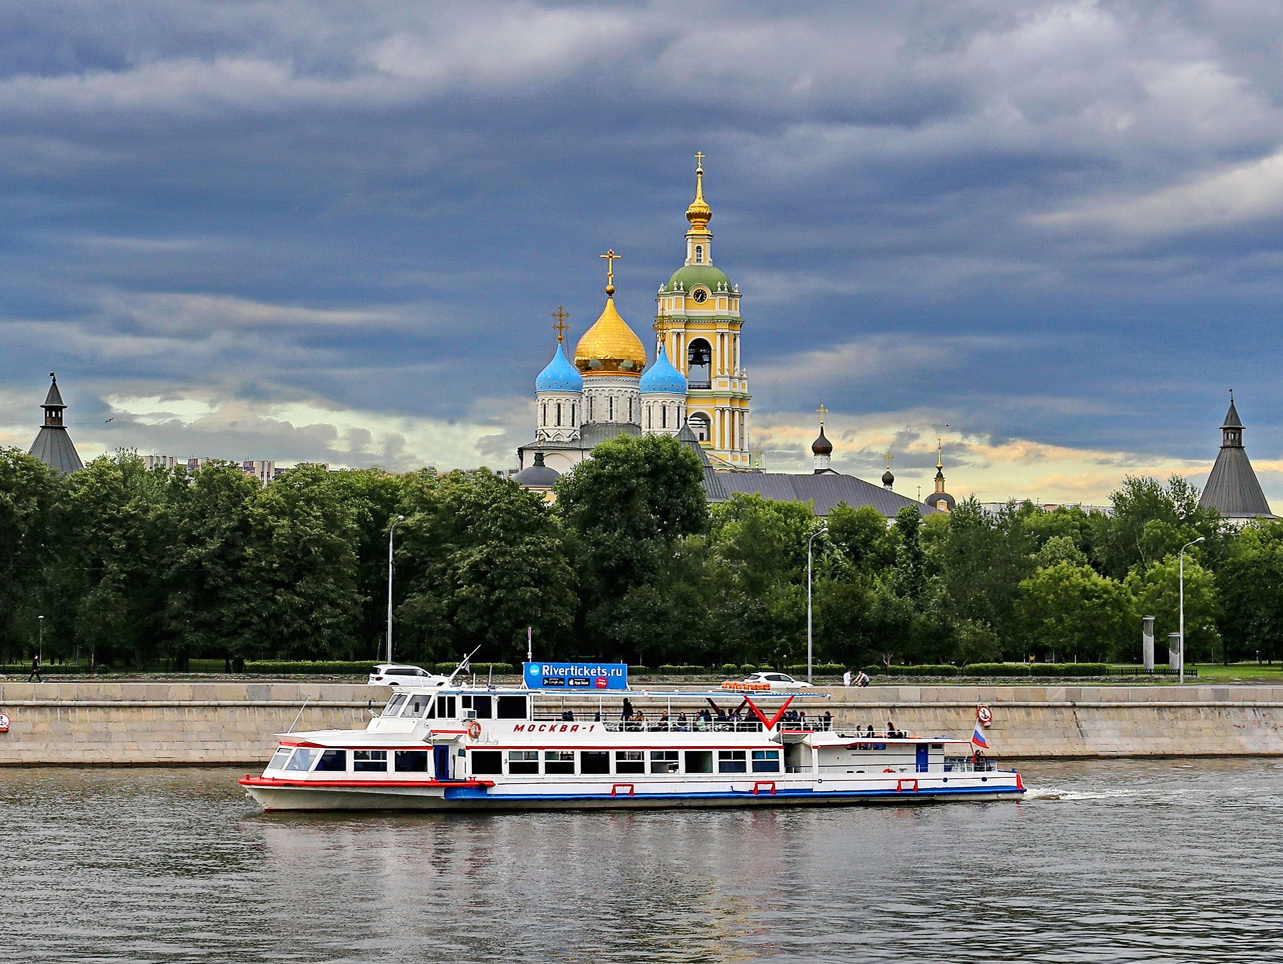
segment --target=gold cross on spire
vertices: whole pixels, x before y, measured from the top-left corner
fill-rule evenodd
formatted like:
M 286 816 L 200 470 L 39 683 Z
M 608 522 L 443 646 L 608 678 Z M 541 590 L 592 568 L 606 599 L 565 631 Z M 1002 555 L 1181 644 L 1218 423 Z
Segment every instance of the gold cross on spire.
M 702 168 L 702 162 L 706 155 L 701 151 L 697 151 L 694 155 L 697 161 L 697 168 Z
M 568 327 L 565 323 L 565 319 L 570 315 L 564 310 L 564 306 L 559 305 L 558 310 L 551 315 L 558 322 L 552 327 L 557 333 L 557 338 L 559 346 L 563 342 L 564 334 Z
M 889 472 L 893 460 L 893 456 L 891 452 L 887 451 L 884 456 L 886 463 L 886 468 Z
M 820 416 L 820 425 L 823 429 L 825 416 L 829 411 L 822 403 L 816 411 Z
M 608 266 L 608 293 L 613 293 L 614 288 L 613 283 L 613 261 L 621 258 L 622 256 L 616 254 L 611 248 L 604 254 L 598 256 L 601 258 L 607 260 Z

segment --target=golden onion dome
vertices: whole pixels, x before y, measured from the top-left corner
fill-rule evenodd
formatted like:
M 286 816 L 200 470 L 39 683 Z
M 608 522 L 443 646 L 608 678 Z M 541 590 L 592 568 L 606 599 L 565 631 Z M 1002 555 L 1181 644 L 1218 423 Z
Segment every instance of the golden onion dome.
M 702 193 L 702 181 L 703 173 L 702 164 L 696 168 L 697 181 L 695 198 L 687 209 L 686 217 L 694 231 L 707 231 L 707 225 L 712 216 L 711 208 L 705 200 Z M 703 155 L 697 155 L 701 160 Z
M 625 374 L 639 377 L 646 361 L 646 353 L 641 341 L 622 318 L 615 307 L 613 299 L 613 284 L 607 287 L 608 296 L 605 307 L 596 322 L 583 334 L 575 348 L 574 361 L 576 368 L 585 376 L 597 374 Z

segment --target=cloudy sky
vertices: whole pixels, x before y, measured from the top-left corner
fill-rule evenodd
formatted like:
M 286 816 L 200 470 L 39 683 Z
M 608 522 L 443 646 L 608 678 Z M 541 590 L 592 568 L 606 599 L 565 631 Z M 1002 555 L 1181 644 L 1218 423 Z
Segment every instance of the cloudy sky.
M 30 447 L 51 370 L 58 371 L 72 437 L 85 458 L 113 450 L 411 469 L 509 465 L 534 431 L 533 379 L 552 352 L 551 312 L 565 304 L 575 339 L 599 314 L 604 249 L 615 248 L 619 309 L 647 343 L 656 289 L 681 262 L 695 151 L 704 151 L 717 262 L 742 289 L 755 445 L 771 470 L 806 470 L 821 402 L 839 470 L 877 479 L 889 450 L 902 495 L 931 489 L 937 436 L 943 438 L 950 492 L 988 500 L 1103 501 L 1127 474 L 1206 478 L 1233 387 L 1252 459 L 1276 511 L 1283 509 L 1283 408 L 1277 371 L 1283 252 L 1283 6 L 1272 0 L 1113 2 L 954 0 L 885 3 L 549 2 L 53 0 L 0 7 L 0 443 Z

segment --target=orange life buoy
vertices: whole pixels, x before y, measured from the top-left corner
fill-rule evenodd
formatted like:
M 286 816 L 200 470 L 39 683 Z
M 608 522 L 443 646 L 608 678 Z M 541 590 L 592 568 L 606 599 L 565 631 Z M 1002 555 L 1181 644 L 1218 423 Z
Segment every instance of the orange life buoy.
M 5 713 L 0 713 L 0 733 L 8 732 L 10 728 L 10 719 Z
M 475 740 L 480 738 L 482 731 L 481 724 L 475 720 L 471 720 L 467 725 L 467 732 L 470 737 Z

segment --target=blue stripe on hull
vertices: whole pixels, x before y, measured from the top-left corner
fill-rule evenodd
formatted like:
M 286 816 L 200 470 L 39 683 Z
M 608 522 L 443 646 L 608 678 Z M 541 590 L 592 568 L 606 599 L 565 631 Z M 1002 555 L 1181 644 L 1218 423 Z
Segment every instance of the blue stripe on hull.
M 580 794 L 494 794 L 478 788 L 448 788 L 443 796 L 446 801 L 484 801 L 489 804 L 546 802 L 553 803 L 579 802 L 613 804 L 679 802 L 729 803 L 762 802 L 824 802 L 855 801 L 863 799 L 878 800 L 924 801 L 939 797 L 980 796 L 1023 794 L 1025 789 L 1013 787 L 943 788 L 920 791 L 877 790 L 820 792 L 808 789 L 781 789 L 774 793 L 742 791 L 691 793 Z

